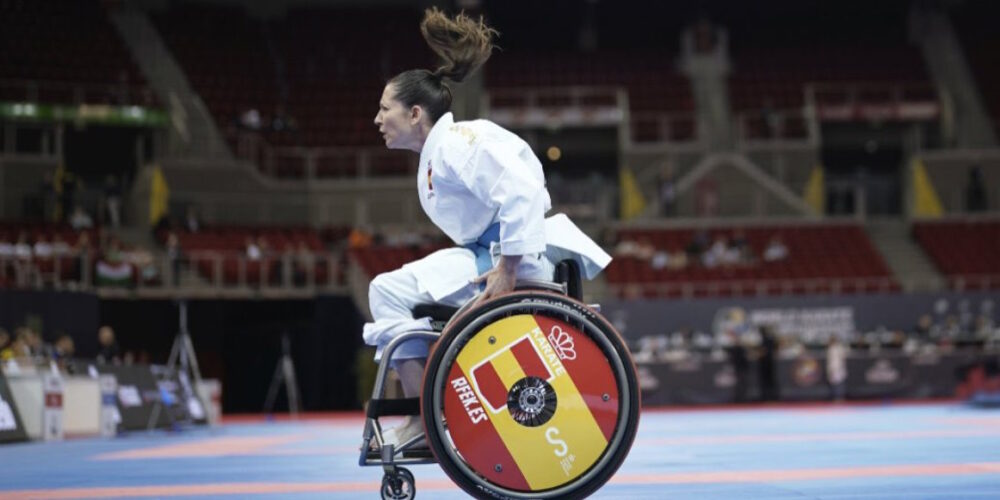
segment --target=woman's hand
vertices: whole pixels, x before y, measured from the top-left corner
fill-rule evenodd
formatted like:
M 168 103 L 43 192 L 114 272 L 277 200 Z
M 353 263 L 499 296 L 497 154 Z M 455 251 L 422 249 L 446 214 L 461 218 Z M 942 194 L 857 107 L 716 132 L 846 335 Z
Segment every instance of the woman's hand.
M 494 297 L 514 290 L 516 282 L 516 271 L 522 256 L 518 255 L 503 255 L 498 265 L 470 282 L 477 285 L 485 282 L 485 289 L 475 300 L 474 307 Z

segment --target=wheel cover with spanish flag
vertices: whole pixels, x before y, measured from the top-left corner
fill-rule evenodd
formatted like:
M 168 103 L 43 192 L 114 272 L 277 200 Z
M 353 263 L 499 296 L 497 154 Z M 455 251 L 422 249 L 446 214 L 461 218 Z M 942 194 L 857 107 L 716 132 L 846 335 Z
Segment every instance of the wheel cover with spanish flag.
M 607 450 L 619 418 L 619 393 L 616 376 L 604 352 L 589 336 L 562 320 L 539 314 L 516 314 L 498 320 L 483 327 L 458 351 L 443 387 L 443 414 L 454 449 L 458 456 L 487 481 L 503 488 L 526 492 L 541 491 L 559 487 L 577 479 L 598 462 Z

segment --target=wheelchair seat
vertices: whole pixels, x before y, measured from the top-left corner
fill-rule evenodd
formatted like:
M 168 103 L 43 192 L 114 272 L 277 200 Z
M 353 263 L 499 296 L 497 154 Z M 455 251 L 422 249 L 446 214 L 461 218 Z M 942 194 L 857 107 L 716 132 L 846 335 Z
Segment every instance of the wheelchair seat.
M 554 273 L 553 282 L 564 286 L 568 296 L 577 300 L 582 300 L 582 281 L 579 263 L 571 258 L 556 263 Z M 433 303 L 417 304 L 412 310 L 412 318 L 430 317 L 433 322 L 445 323 L 452 318 L 459 309 L 459 307 Z

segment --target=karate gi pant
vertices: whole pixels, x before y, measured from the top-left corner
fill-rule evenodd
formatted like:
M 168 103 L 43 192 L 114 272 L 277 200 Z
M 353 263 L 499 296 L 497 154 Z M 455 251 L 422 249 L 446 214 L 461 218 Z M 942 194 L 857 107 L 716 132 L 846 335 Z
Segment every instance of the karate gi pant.
M 436 300 L 419 281 L 412 268 L 405 267 L 389 272 L 380 274 L 371 281 L 369 289 L 369 306 L 373 321 L 365 324 L 363 330 L 363 337 L 366 343 L 377 347 L 375 360 L 379 361 L 385 346 L 395 337 L 405 332 L 431 329 L 430 318 L 413 318 L 412 310 L 417 304 L 432 303 L 460 307 L 477 296 L 481 287 L 470 282 L 478 276 L 475 253 L 465 248 L 450 248 L 437 251 L 420 260 L 433 259 L 425 264 L 430 264 L 439 269 L 448 269 L 461 274 L 458 281 L 465 284 L 452 292 Z M 543 254 L 524 255 L 517 270 L 517 278 L 552 281 L 554 273 L 554 264 Z M 393 354 L 392 361 L 427 358 L 430 345 L 424 341 L 414 340 L 406 342 L 397 348 Z M 499 261 L 499 255 L 493 257 L 494 267 Z

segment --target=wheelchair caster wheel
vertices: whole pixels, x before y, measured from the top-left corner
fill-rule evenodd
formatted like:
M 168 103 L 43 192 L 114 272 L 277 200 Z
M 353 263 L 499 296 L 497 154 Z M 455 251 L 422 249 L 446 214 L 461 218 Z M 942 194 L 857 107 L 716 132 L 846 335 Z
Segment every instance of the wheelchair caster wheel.
M 384 474 L 381 489 L 381 498 L 385 500 L 407 500 L 415 498 L 415 479 L 412 473 L 407 469 L 398 467 L 395 474 L 389 473 Z

